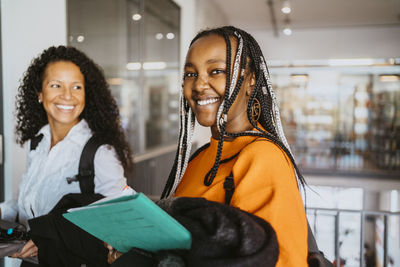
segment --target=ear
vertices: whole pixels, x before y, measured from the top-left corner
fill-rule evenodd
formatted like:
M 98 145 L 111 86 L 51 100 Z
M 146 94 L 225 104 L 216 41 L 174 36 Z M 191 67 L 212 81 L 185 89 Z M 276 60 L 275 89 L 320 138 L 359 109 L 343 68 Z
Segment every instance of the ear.
M 256 84 L 256 80 L 254 72 L 250 73 L 246 78 L 246 95 L 250 96 L 251 93 L 253 89 Z
M 42 92 L 40 92 L 37 94 L 38 98 L 38 102 L 41 103 L 43 100 L 43 96 Z

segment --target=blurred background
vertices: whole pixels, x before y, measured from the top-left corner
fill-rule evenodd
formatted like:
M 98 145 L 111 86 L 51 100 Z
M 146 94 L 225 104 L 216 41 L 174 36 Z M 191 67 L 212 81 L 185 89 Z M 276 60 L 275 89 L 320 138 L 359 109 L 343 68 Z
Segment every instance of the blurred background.
M 174 158 L 179 125 L 178 108 L 183 64 L 190 40 L 202 28 L 233 25 L 249 32 L 259 41 L 270 70 L 273 85 L 279 102 L 284 130 L 299 165 L 309 185 L 304 196 L 309 221 L 321 250 L 338 266 L 400 266 L 400 62 L 400 0 L 131 0 L 0 0 L 1 31 L 0 102 L 0 200 L 8 199 L 16 195 L 20 178 L 25 169 L 26 149 L 15 144 L 14 127 L 14 100 L 19 81 L 31 60 L 50 45 L 72 45 L 84 51 L 102 67 L 119 106 L 123 125 L 135 155 L 135 169 L 128 177 L 129 184 L 137 190 L 156 198 L 160 195 Z M 194 147 L 198 147 L 210 139 L 210 130 L 196 126 Z M 6 259 L 5 266 L 18 266 L 19 262 Z

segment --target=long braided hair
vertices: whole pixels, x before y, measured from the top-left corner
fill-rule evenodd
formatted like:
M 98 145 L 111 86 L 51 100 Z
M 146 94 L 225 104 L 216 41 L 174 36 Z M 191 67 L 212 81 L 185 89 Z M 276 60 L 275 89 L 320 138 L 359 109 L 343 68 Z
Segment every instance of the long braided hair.
M 292 153 L 290 149 L 282 128 L 279 111 L 276 98 L 272 88 L 268 70 L 265 59 L 257 42 L 251 35 L 244 31 L 232 26 L 219 27 L 221 28 L 209 29 L 198 33 L 192 41 L 190 46 L 197 40 L 203 37 L 214 35 L 218 35 L 224 38 L 226 45 L 226 85 L 224 98 L 217 112 L 217 125 L 219 133 L 218 145 L 216 158 L 213 166 L 204 179 L 204 184 L 207 186 L 211 185 L 216 175 L 221 162 L 221 157 L 224 137 L 255 136 L 264 137 L 279 146 L 289 157 L 295 170 L 297 179 L 301 186 L 305 187 L 305 181 L 296 164 Z M 174 163 L 161 197 L 164 198 L 173 195 L 179 183 L 183 176 L 189 161 L 192 137 L 194 128 L 195 117 L 186 100 L 181 92 L 180 101 L 180 124 L 179 143 Z M 256 83 L 249 97 L 247 109 L 247 114 L 249 121 L 255 130 L 240 132 L 242 133 L 231 133 L 226 131 L 228 112 L 235 100 L 241 88 L 245 75 L 245 69 L 249 63 L 250 70 L 255 76 Z M 251 115 L 252 106 L 256 98 L 261 106 L 261 114 L 257 122 L 263 127 L 261 129 Z M 231 41 L 230 37 L 234 37 L 237 42 L 237 49 L 234 60 L 233 66 L 231 69 Z

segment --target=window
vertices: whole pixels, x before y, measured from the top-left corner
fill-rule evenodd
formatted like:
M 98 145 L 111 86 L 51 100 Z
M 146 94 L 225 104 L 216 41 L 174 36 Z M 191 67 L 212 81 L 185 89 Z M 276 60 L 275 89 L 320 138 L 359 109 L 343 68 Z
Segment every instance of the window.
M 364 73 L 358 74 L 356 68 L 350 71 L 330 70 L 317 69 L 309 71 L 305 74 L 278 74 L 272 75 L 280 105 L 283 127 L 298 164 L 302 170 L 308 173 L 328 172 L 376 175 L 387 175 L 399 178 L 400 170 L 400 85 L 399 75 L 386 75 L 374 73 Z
M 69 44 L 83 51 L 103 68 L 112 92 L 119 106 L 123 126 L 135 154 L 141 154 L 158 147 L 176 143 L 179 125 L 178 110 L 180 81 L 179 70 L 180 11 L 178 6 L 171 1 L 165 0 L 117 0 L 113 1 L 105 0 L 68 0 Z

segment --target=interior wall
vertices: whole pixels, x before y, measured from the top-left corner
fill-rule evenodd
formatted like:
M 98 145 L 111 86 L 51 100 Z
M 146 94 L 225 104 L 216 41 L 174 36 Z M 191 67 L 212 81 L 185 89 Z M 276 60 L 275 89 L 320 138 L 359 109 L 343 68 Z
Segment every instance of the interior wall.
M 208 28 L 212 28 L 222 26 L 228 25 L 228 20 L 224 13 L 219 6 L 212 1 L 208 0 L 197 0 L 196 7 L 196 33 L 201 30 Z
M 25 170 L 25 150 L 15 143 L 15 136 L 14 132 L 15 122 L 14 112 L 15 108 L 15 98 L 20 79 L 34 57 L 38 55 L 42 50 L 52 45 L 66 44 L 66 5 L 65 0 L 7 0 L 1 2 L 2 51 L 3 59 L 2 65 L 3 73 L 3 86 L 4 90 L 3 95 L 4 132 L 5 154 L 5 177 L 6 181 L 5 190 L 5 199 L 9 199 L 16 193 L 20 178 Z
M 1 43 L 3 59 L 2 63 L 3 91 L 3 101 L 0 106 L 3 108 L 4 124 L 4 150 L 5 166 L 4 170 L 5 184 L 5 198 L 6 200 L 16 196 L 21 177 L 25 170 L 26 160 L 26 150 L 16 144 L 14 131 L 15 125 L 15 118 L 14 114 L 15 106 L 15 97 L 20 80 L 24 72 L 29 65 L 33 57 L 37 56 L 42 50 L 52 45 L 66 44 L 66 0 L 4 0 L 0 2 L 1 6 L 1 30 L 2 36 Z M 6 258 L 6 266 L 11 266 L 12 260 Z M 16 267 L 18 261 L 13 261 Z

